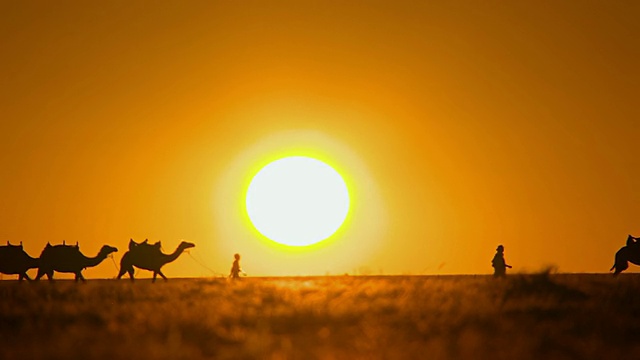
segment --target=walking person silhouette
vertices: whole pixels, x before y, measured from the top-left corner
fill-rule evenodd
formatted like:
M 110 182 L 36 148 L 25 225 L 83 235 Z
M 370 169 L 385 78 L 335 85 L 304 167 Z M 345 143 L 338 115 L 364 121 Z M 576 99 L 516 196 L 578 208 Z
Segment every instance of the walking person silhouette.
M 246 274 L 240 267 L 239 261 L 240 259 L 240 254 L 236 253 L 235 255 L 234 253 L 234 262 L 233 262 L 229 277 L 233 279 L 238 279 L 240 278 L 239 274 L 241 273 L 246 276 Z
M 504 245 L 499 245 L 496 250 L 496 254 L 494 256 L 492 260 L 492 266 L 494 269 L 494 277 L 504 277 L 506 274 L 506 268 L 511 268 L 513 267 L 507 264 L 504 258 Z

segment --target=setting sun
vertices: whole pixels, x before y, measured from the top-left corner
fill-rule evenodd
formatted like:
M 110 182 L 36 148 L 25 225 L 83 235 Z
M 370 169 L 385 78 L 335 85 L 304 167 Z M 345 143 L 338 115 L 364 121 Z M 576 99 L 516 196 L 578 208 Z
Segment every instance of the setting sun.
M 307 246 L 328 238 L 338 230 L 344 221 L 349 211 L 349 193 L 345 182 L 338 172 L 322 161 L 307 157 L 296 156 L 283 158 L 272 162 L 261 169 L 253 178 L 247 191 L 246 202 L 247 213 L 253 225 L 263 235 L 269 239 L 285 245 L 294 246 Z

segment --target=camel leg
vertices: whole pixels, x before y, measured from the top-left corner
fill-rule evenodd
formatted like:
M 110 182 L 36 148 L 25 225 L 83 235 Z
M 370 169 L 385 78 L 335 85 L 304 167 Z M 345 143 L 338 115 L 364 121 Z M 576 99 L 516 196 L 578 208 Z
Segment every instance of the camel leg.
M 28 275 L 26 272 L 21 275 L 25 278 L 26 278 L 27 281 L 32 281 L 32 280 Z
M 627 261 L 616 261 L 615 265 L 614 266 L 615 270 L 613 275 L 616 276 L 625 270 L 629 268 L 628 263 Z
M 628 263 L 619 263 L 617 265 L 616 263 L 614 274 L 612 275 L 616 276 L 628 268 Z
M 117 276 L 117 279 L 121 279 L 122 276 L 126 273 L 127 273 L 127 269 L 121 265 L 121 268 Z
M 86 280 L 80 271 L 75 274 L 75 281 L 78 282 L 78 280 L 81 280 L 83 283 L 87 281 Z
M 117 279 L 120 279 L 126 273 L 128 273 L 131 281 L 133 282 L 134 280 L 134 269 L 133 265 L 129 262 L 128 257 L 128 253 L 123 256 L 123 257 L 120 264 L 120 270 Z
M 166 281 L 168 281 L 167 277 L 160 271 L 162 270 L 158 271 L 158 274 Z
M 128 265 L 123 262 L 121 262 L 121 265 L 120 270 L 118 274 L 117 279 L 121 279 L 127 272 L 132 282 L 134 279 L 134 271 L 133 266 Z
M 156 279 L 156 278 L 158 274 L 155 270 L 153 273 L 152 283 L 155 283 Z
M 19 280 L 21 283 L 24 279 L 24 274 L 20 273 L 22 274 L 19 274 Z
M 36 276 L 35 280 L 39 280 L 45 275 L 45 271 L 41 269 L 39 269 Z

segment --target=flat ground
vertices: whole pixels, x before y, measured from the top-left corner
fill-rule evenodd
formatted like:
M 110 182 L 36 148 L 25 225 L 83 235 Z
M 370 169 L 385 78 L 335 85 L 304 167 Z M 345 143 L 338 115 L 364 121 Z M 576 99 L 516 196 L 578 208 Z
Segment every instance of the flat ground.
M 172 279 L 168 282 L 93 280 L 81 285 L 70 281 L 24 283 L 0 281 L 0 359 L 70 358 L 109 359 L 119 358 L 158 359 L 242 358 L 313 359 L 379 358 L 384 359 L 609 359 L 640 358 L 640 275 L 624 274 L 620 276 L 579 274 L 544 274 L 512 275 L 503 280 L 486 276 L 425 276 L 270 278 L 246 278 L 232 283 L 224 279 Z

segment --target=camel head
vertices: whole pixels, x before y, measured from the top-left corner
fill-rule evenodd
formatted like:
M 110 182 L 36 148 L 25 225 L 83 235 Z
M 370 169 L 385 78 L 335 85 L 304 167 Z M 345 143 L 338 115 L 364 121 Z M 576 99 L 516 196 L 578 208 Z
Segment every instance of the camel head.
M 183 250 L 195 247 L 195 244 L 189 242 L 183 241 L 179 244 L 179 246 L 178 247 Z
M 114 247 L 112 247 L 108 245 L 104 245 L 101 249 L 99 253 L 101 255 L 107 256 L 110 254 L 118 251 L 118 249 Z

